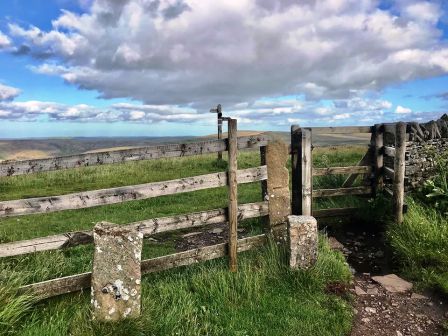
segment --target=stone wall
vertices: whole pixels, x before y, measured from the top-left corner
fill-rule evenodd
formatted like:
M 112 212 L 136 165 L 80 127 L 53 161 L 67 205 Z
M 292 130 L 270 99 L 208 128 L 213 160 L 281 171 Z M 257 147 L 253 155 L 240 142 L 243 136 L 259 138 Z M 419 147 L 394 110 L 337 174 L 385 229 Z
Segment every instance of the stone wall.
M 420 186 L 426 180 L 435 175 L 436 157 L 441 154 L 448 154 L 448 115 L 446 114 L 436 121 L 431 121 L 427 123 L 419 123 L 413 122 L 408 124 L 409 139 L 406 150 L 406 170 L 405 185 L 406 191 Z M 389 159 L 385 164 L 393 169 L 393 160 Z M 393 145 L 389 143 L 388 145 Z

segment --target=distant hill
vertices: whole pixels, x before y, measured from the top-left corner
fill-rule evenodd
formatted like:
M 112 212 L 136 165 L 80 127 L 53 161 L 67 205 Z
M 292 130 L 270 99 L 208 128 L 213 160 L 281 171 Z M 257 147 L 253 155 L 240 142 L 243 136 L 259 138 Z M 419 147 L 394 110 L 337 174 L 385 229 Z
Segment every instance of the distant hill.
M 197 141 L 207 139 L 216 139 L 217 134 L 213 134 L 201 137 L 186 136 L 182 137 L 127 137 L 105 138 L 100 137 L 88 138 L 60 138 L 38 139 L 8 140 L 0 140 L 0 160 L 18 160 L 33 159 L 59 156 L 90 152 L 97 152 L 107 150 L 115 150 L 135 147 L 150 146 L 162 144 Z M 330 134 L 326 135 L 318 135 L 313 137 L 313 145 L 319 147 L 337 145 L 368 145 L 370 138 L 370 134 L 353 134 L 349 135 L 341 134 Z M 249 130 L 243 130 L 238 132 L 238 136 L 250 136 L 265 133 L 288 143 L 290 142 L 290 132 L 265 132 Z M 225 131 L 223 138 L 228 137 Z

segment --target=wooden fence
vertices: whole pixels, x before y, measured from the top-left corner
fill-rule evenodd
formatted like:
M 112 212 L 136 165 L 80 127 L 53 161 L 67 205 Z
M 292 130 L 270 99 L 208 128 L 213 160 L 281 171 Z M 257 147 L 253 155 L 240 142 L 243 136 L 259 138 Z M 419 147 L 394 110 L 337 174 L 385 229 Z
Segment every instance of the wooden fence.
M 229 190 L 228 208 L 224 208 L 160 218 L 153 218 L 124 225 L 137 228 L 146 236 L 163 232 L 228 222 L 229 228 L 229 243 L 213 245 L 142 261 L 142 274 L 149 273 L 229 255 L 229 270 L 237 271 L 237 253 L 257 247 L 265 243 L 265 234 L 237 240 L 237 221 L 245 219 L 269 216 L 267 166 L 275 162 L 266 162 L 266 146 L 269 140 L 269 135 L 262 135 L 237 138 L 237 121 L 229 118 L 228 139 L 150 147 L 76 155 L 55 158 L 19 161 L 0 162 L 0 176 L 13 176 L 81 167 L 119 163 L 131 161 L 179 157 L 228 151 L 229 157 L 228 171 L 167 181 L 81 192 L 63 195 L 23 199 L 0 202 L 0 217 L 17 216 L 92 207 L 227 186 Z M 302 128 L 292 125 L 291 132 L 292 187 L 292 214 L 312 215 L 321 218 L 350 215 L 356 212 L 358 208 L 339 208 L 312 210 L 313 198 L 352 195 L 373 195 L 384 190 L 392 194 L 394 201 L 394 214 L 401 223 L 404 198 L 404 156 L 406 137 L 406 125 L 400 123 L 396 125 L 376 125 L 372 127 L 334 127 Z M 312 168 L 312 134 L 341 134 L 345 133 L 372 133 L 371 144 L 363 158 L 356 166 L 342 167 Z M 9 257 L 44 251 L 68 248 L 93 242 L 92 231 L 78 231 L 0 244 L 0 257 Z M 30 290 L 44 298 L 80 290 L 90 286 L 91 272 L 49 280 L 24 286 L 22 290 Z M 237 205 L 237 184 L 261 181 L 263 201 Z M 237 169 L 237 157 L 238 149 L 260 148 L 260 166 L 242 170 Z M 341 188 L 313 190 L 313 177 L 336 174 L 350 174 Z M 383 146 L 383 138 L 387 132 L 395 134 L 395 147 Z M 370 184 L 353 187 L 353 183 L 359 175 L 367 176 Z M 383 164 L 383 156 L 394 157 L 394 169 Z M 393 191 L 384 186 L 385 180 L 393 180 Z
M 237 240 L 237 222 L 244 219 L 268 216 L 268 201 L 237 205 L 237 184 L 266 181 L 267 177 L 267 165 L 241 170 L 237 170 L 237 154 L 239 149 L 257 148 L 268 144 L 269 137 L 265 135 L 237 138 L 237 121 L 229 118 L 228 139 L 150 147 L 76 155 L 55 158 L 19 161 L 7 161 L 0 163 L 0 176 L 13 176 L 81 167 L 119 163 L 131 161 L 179 157 L 229 151 L 229 164 L 228 171 L 167 181 L 81 192 L 63 195 L 22 199 L 0 202 L 0 217 L 17 216 L 92 207 L 157 197 L 225 186 L 229 187 L 229 207 L 161 218 L 154 218 L 124 225 L 137 228 L 146 236 L 169 231 L 229 222 L 229 242 L 195 249 L 142 261 L 142 273 L 144 274 L 221 257 L 228 255 L 230 271 L 236 271 L 237 265 L 236 260 L 238 252 L 246 251 L 262 245 L 266 240 L 265 234 Z M 68 248 L 93 242 L 93 233 L 89 231 L 80 231 L 0 244 L 0 257 L 11 257 L 37 252 Z M 91 272 L 49 280 L 24 286 L 21 291 L 31 291 L 44 298 L 80 290 L 90 286 Z

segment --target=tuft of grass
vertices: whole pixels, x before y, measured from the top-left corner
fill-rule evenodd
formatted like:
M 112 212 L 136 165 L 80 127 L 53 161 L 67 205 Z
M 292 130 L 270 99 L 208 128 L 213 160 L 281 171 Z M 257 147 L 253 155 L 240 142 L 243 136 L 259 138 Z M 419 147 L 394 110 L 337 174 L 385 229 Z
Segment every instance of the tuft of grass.
M 402 266 L 403 273 L 409 278 L 416 281 L 421 287 L 428 288 L 436 288 L 444 294 L 448 296 L 448 222 L 447 218 L 436 210 L 419 203 L 411 199 L 408 199 L 408 212 L 404 218 L 404 223 L 401 225 L 390 224 L 387 233 L 391 244 Z
M 21 328 L 18 323 L 25 314 L 30 311 L 35 300 L 32 295 L 27 294 L 17 295 L 17 290 L 22 283 L 22 279 L 20 278 L 20 274 L 8 272 L 5 270 L 0 271 L 0 334 L 12 334 Z

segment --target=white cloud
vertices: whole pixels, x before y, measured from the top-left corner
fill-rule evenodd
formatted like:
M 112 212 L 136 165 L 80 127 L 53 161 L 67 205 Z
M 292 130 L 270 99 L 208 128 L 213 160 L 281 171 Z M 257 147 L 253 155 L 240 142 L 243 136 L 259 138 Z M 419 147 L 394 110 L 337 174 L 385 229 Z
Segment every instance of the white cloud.
M 10 100 L 14 98 L 20 94 L 21 92 L 19 89 L 12 87 L 4 85 L 0 83 L 0 101 L 5 100 Z
M 5 34 L 0 31 L 0 49 L 10 46 L 11 42 L 9 38 Z
M 395 110 L 395 113 L 400 114 L 408 114 L 412 112 L 413 111 L 409 108 L 408 108 L 398 105 Z
M 17 50 L 22 44 L 30 47 L 29 53 L 39 59 L 44 57 L 48 60 L 34 69 L 39 72 L 60 76 L 70 83 L 85 89 L 98 90 L 104 98 L 129 97 L 151 105 L 171 105 L 188 106 L 205 110 L 219 103 L 227 106 L 252 102 L 264 97 L 305 94 L 311 99 L 348 99 L 353 91 L 375 91 L 393 83 L 445 74 L 448 72 L 448 49 L 440 40 L 440 32 L 437 26 L 441 11 L 437 5 L 423 0 L 403 1 L 389 10 L 377 9 L 378 1 L 370 0 L 305 1 L 275 0 L 157 0 L 83 1 L 84 5 L 90 6 L 84 15 L 64 11 L 53 23 L 53 29 L 45 32 L 36 27 L 26 27 L 11 23 L 9 36 Z

